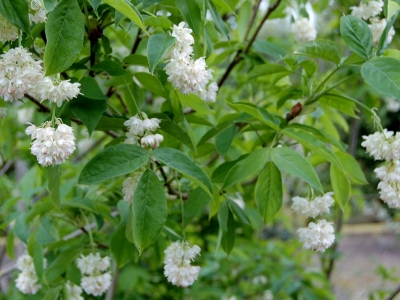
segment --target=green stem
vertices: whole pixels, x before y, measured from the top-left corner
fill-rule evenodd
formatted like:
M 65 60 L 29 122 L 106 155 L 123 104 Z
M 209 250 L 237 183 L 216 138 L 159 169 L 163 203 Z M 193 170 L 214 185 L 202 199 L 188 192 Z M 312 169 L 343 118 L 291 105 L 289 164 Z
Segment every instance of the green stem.
M 90 244 L 93 252 L 95 250 L 95 246 L 93 238 L 90 227 L 90 225 L 87 218 L 85 214 L 81 211 L 81 213 L 83 216 L 84 217 L 87 228 L 88 233 L 90 241 Z
M 107 103 L 107 105 L 111 108 L 120 116 L 122 116 L 122 115 L 111 103 Z
M 186 237 L 186 235 L 184 227 L 184 201 L 183 201 L 181 189 L 179 180 L 175 174 L 175 179 L 178 185 L 178 188 L 181 205 L 182 219 L 182 235 L 184 241 Z
M 313 99 L 317 93 L 325 84 L 340 68 L 340 66 L 339 66 L 333 70 L 316 88 L 305 103 L 304 105 L 306 105 L 313 102 Z
M 52 127 L 55 128 L 56 118 L 56 103 L 52 103 L 51 108 L 52 118 L 51 123 L 52 121 Z
M 157 16 L 145 10 L 142 10 L 140 11 L 150 16 L 157 17 Z
M 89 18 L 89 16 L 86 0 L 83 0 L 83 4 L 85 15 L 86 25 L 88 29 L 89 34 L 91 30 L 91 28 Z

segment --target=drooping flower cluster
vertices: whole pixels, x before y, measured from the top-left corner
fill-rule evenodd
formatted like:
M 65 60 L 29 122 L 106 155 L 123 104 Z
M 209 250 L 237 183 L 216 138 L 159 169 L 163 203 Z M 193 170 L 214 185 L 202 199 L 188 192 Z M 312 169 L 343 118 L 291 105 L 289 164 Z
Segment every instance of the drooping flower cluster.
M 6 19 L 0 14 L 0 41 L 4 42 L 9 41 L 13 41 L 17 39 L 18 37 L 18 28 L 13 25 Z
M 380 14 L 383 8 L 384 4 L 382 0 L 377 0 L 379 1 L 369 1 L 366 3 L 365 1 L 361 1 L 361 3 L 357 6 L 349 7 L 352 11 L 351 15 L 362 19 L 367 20 Z
M 7 53 L 1 55 L 0 66 L 0 97 L 7 101 L 13 101 L 22 99 L 27 93 L 41 100 L 48 100 L 55 103 L 60 107 L 63 101 L 75 98 L 80 92 L 80 83 L 70 83 L 69 80 L 53 80 L 48 77 L 44 77 L 41 65 L 41 61 L 37 61 L 32 58 L 30 53 L 26 48 L 18 47 L 9 50 Z
M 158 148 L 160 143 L 163 141 L 163 136 L 160 134 L 152 134 L 151 132 L 159 128 L 160 119 L 154 118 L 149 119 L 145 113 L 142 112 L 140 113 L 143 118 L 143 120 L 137 115 L 133 116 L 128 120 L 124 122 L 124 126 L 128 126 L 129 131 L 126 134 L 125 143 L 130 144 L 134 144 L 134 145 L 138 144 L 139 140 L 142 147 Z
M 291 28 L 294 38 L 297 43 L 302 43 L 316 39 L 317 35 L 317 31 L 311 23 L 309 19 L 299 16 L 295 22 L 291 24 Z
M 105 292 L 111 285 L 112 279 L 111 275 L 109 271 L 110 263 L 110 257 L 106 256 L 101 258 L 99 253 L 95 254 L 91 253 L 87 256 L 81 255 L 81 257 L 77 259 L 77 266 L 80 270 L 82 274 L 81 282 L 81 286 L 86 293 L 96 296 L 99 296 Z
M 43 123 L 39 128 L 32 124 L 26 128 L 25 132 L 34 140 L 31 145 L 31 153 L 37 157 L 38 163 L 44 166 L 54 165 L 58 165 L 62 163 L 72 154 L 75 149 L 75 139 L 72 127 L 69 126 L 62 123 L 60 119 L 56 119 L 57 129 L 53 127 L 50 121 Z
M 207 66 L 204 57 L 199 58 L 196 60 L 192 59 L 194 38 L 191 34 L 192 30 L 186 27 L 186 22 L 181 22 L 178 26 L 174 25 L 171 33 L 171 36 L 175 37 L 175 44 L 165 55 L 169 61 L 165 68 L 165 70 L 168 76 L 168 81 L 172 83 L 173 87 L 179 89 L 181 93 L 186 94 L 192 93 L 198 95 L 203 100 L 207 102 L 215 102 L 218 89 L 218 85 L 213 81 L 212 70 L 206 70 Z
M 70 300 L 83 300 L 85 299 L 81 296 L 82 290 L 82 288 L 81 287 L 74 284 L 70 282 L 67 282 L 66 287 L 68 294 L 69 297 L 67 298 Z
M 381 180 L 378 185 L 378 189 L 380 190 L 380 198 L 391 208 L 400 209 L 400 167 L 399 163 L 400 155 L 400 134 L 398 131 L 394 136 L 394 132 L 383 129 L 383 132 L 375 132 L 374 134 L 367 136 L 363 136 L 364 140 L 361 145 L 366 148 L 367 153 L 374 157 L 375 160 L 384 160 L 389 163 L 384 166 L 376 168 L 374 171 L 379 179 Z
M 323 219 L 316 222 L 310 222 L 307 227 L 298 229 L 299 239 L 303 243 L 303 248 L 323 252 L 332 245 L 335 239 L 334 230 L 332 223 Z M 293 201 L 292 208 L 295 212 L 309 218 L 314 218 L 325 213 L 329 213 L 330 211 L 329 207 L 334 204 L 334 199 L 332 198 L 333 192 L 329 192 L 319 197 L 315 197 L 312 201 L 301 197 L 295 197 L 291 200 Z
M 200 266 L 191 266 L 189 262 L 193 261 L 196 256 L 200 254 L 201 249 L 197 245 L 191 246 L 188 242 L 184 241 L 178 241 L 173 243 L 163 252 L 165 253 L 164 264 L 164 274 L 169 282 L 170 282 L 174 285 L 182 287 L 187 287 L 193 284 L 193 283 L 197 278 L 200 271 Z
M 36 294 L 41 287 L 41 285 L 37 284 L 38 280 L 33 261 L 33 259 L 29 254 L 24 254 L 19 257 L 16 264 L 18 269 L 21 271 L 15 281 L 16 282 L 16 286 L 22 293 L 27 294 Z M 47 260 L 44 260 L 44 267 L 46 267 Z
M 45 8 L 41 0 L 30 0 L 29 19 L 31 24 L 33 22 L 37 24 L 40 23 L 45 23 L 47 19 L 46 13 L 47 13 Z
M 387 23 L 385 18 L 381 19 L 377 18 L 371 18 L 369 27 L 372 33 L 373 40 L 373 44 L 376 46 L 378 45 L 379 41 Z M 390 44 L 395 34 L 395 30 L 394 29 L 392 25 L 387 35 L 387 43 Z
M 129 177 L 123 181 L 122 187 L 123 185 L 122 192 L 124 195 L 124 200 L 130 203 L 132 203 L 133 197 L 134 192 L 141 177 L 143 173 L 141 172 L 135 172 L 133 176 L 134 177 Z

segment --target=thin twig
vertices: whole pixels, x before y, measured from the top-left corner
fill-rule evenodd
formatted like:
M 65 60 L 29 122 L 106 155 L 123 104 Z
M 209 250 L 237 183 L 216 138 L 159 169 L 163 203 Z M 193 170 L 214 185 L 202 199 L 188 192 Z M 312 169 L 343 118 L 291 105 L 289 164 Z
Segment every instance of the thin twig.
M 266 20 L 267 20 L 272 13 L 272 12 L 276 10 L 279 5 L 281 1 L 282 0 L 277 0 L 274 4 L 269 7 L 265 15 L 258 26 L 244 50 L 238 50 L 235 56 L 235 57 L 221 78 L 218 83 L 218 87 L 221 87 L 226 80 L 233 69 L 243 58 L 242 54 L 246 54 L 247 53 L 254 42 L 258 34 Z
M 171 195 L 177 196 L 181 196 L 181 193 L 180 195 L 179 191 L 174 190 L 171 186 L 167 176 L 160 163 L 158 162 L 156 162 L 157 166 L 158 167 L 163 178 L 165 183 L 164 182 L 164 186 L 166 186 L 168 190 L 168 193 Z M 187 200 L 188 199 L 188 195 L 184 193 L 182 193 L 182 198 L 183 200 Z
M 259 9 L 260 5 L 262 1 L 263 0 L 258 0 L 256 4 L 253 8 L 253 12 L 248 26 L 244 37 L 244 41 L 246 41 L 250 32 L 251 28 L 253 25 L 256 18 L 257 13 Z
M 140 43 L 142 39 L 140 35 L 141 34 L 141 30 L 139 28 L 138 31 L 135 41 L 131 50 L 131 54 L 134 54 L 137 50 Z
M 390 295 L 389 296 L 389 297 L 385 299 L 387 300 L 391 300 L 395 299 L 395 298 L 400 292 L 400 286 L 398 286 L 396 290 Z
M 211 157 L 205 164 L 206 166 L 210 166 L 219 156 L 220 155 L 219 152 L 215 152 Z

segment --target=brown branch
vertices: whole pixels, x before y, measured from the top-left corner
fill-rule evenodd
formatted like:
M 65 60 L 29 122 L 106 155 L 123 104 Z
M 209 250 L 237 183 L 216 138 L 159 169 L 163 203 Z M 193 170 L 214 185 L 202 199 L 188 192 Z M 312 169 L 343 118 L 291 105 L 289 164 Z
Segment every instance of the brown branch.
M 217 152 L 215 152 L 211 157 L 205 164 L 206 166 L 210 166 L 219 156 L 220 154 Z
M 269 7 L 265 15 L 258 26 L 244 50 L 238 50 L 235 56 L 235 57 L 231 63 L 228 67 L 224 74 L 221 78 L 218 83 L 218 87 L 220 88 L 226 80 L 233 69 L 243 58 L 242 54 L 246 54 L 247 53 L 254 42 L 258 34 L 266 20 L 267 20 L 272 13 L 272 12 L 276 10 L 282 0 L 277 0 L 273 5 L 269 6 Z
M 253 8 L 253 12 L 248 26 L 244 37 L 244 41 L 246 41 L 250 32 L 251 28 L 253 25 L 258 11 L 261 3 L 261 0 L 258 0 L 256 4 Z
M 131 54 L 134 54 L 137 50 L 140 43 L 142 39 L 140 35 L 141 34 L 141 30 L 139 28 L 138 31 L 135 41 L 131 50 Z
M 400 292 L 400 286 L 398 286 L 396 290 L 390 295 L 389 296 L 389 297 L 385 299 L 387 300 L 391 300 L 395 299 L 395 298 Z
M 98 242 L 94 241 L 96 244 L 98 248 L 108 249 L 109 248 L 108 246 Z M 86 229 L 85 227 L 80 227 L 80 230 L 84 233 L 88 235 L 89 235 L 89 233 Z
M 163 178 L 165 183 L 164 182 L 164 186 L 166 186 L 170 195 L 178 196 L 182 196 L 182 200 L 184 200 L 184 201 L 188 199 L 188 195 L 185 193 L 180 194 L 179 191 L 174 190 L 171 186 L 167 176 L 160 163 L 158 162 L 156 162 L 157 167 L 158 167 Z

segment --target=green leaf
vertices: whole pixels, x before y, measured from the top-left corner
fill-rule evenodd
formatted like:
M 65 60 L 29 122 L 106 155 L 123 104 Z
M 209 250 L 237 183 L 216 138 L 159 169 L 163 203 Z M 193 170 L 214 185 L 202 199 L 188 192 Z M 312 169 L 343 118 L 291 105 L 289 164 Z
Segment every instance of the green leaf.
M 59 295 L 61 291 L 62 287 L 63 286 L 56 286 L 58 287 L 50 288 L 48 289 L 46 294 L 45 295 L 42 299 L 43 300 L 55 300 L 59 299 Z
M 260 53 L 265 54 L 274 58 L 280 59 L 286 56 L 287 53 L 286 53 L 285 49 L 284 49 L 278 45 L 269 41 L 265 40 L 257 39 L 253 44 L 253 48 Z
M 217 134 L 216 137 L 215 146 L 217 151 L 223 156 L 225 156 L 231 145 L 238 131 L 237 126 L 233 125 L 226 128 Z
M 204 190 L 212 197 L 213 187 L 209 178 L 207 175 L 196 163 L 183 153 L 175 149 L 169 148 L 160 148 L 153 150 L 151 154 L 155 159 L 169 167 L 177 171 L 197 184 Z
M 88 0 L 89 4 L 90 3 L 94 10 L 97 16 L 98 13 L 97 10 L 100 5 L 102 1 L 103 0 Z
M 155 68 L 163 57 L 165 53 L 175 42 L 175 38 L 169 35 L 165 34 L 155 34 L 151 36 L 150 36 L 147 47 L 148 60 L 149 64 L 149 69 L 151 73 L 153 73 Z
M 107 104 L 106 100 L 100 100 L 90 99 L 80 95 L 78 97 L 70 102 L 70 106 L 69 107 L 71 111 L 76 117 L 80 119 L 87 128 L 90 136 L 98 123 L 102 115 L 107 109 Z
M 343 210 L 349 199 L 351 194 L 351 185 L 345 173 L 339 168 L 335 165 L 331 165 L 330 168 L 330 173 L 331 183 L 334 193 L 334 197 L 336 201 L 339 205 L 342 210 Z
M 356 111 L 358 111 L 357 107 L 354 102 L 350 100 L 344 95 L 340 94 L 335 91 L 334 93 L 327 93 L 318 99 L 320 103 L 322 103 L 334 108 L 354 118 L 358 118 Z
M 46 23 L 45 30 L 47 41 L 44 57 L 44 64 L 47 76 L 59 73 L 69 68 L 78 56 L 83 45 L 84 37 L 84 20 L 77 0 L 62 0 L 48 16 L 48 19 Z
M 274 148 L 271 152 L 271 159 L 275 164 L 279 168 L 285 171 L 302 179 L 318 190 L 318 191 L 323 192 L 322 186 L 316 173 L 314 169 L 310 163 L 300 154 L 294 150 L 290 148 L 284 147 Z
M 161 124 L 160 125 L 160 130 L 161 130 L 169 134 L 180 141 L 185 145 L 191 149 L 191 150 L 196 151 L 195 146 L 195 144 L 193 144 L 191 139 L 187 133 L 180 126 L 174 122 L 167 120 L 162 120 Z
M 229 172 L 233 167 L 235 165 L 241 160 L 248 156 L 248 154 L 244 154 L 237 159 L 233 161 L 227 161 L 217 167 L 212 174 L 211 178 L 212 182 L 217 183 L 222 183 L 224 182 L 226 177 Z
M 157 176 L 152 170 L 148 169 L 143 173 L 135 190 L 132 203 L 133 221 L 133 230 L 135 243 L 140 255 L 143 250 L 155 242 L 166 221 L 167 215 L 167 201 L 165 195 L 163 186 Z
M 267 163 L 258 178 L 255 189 L 255 197 L 258 208 L 265 225 L 269 222 L 274 218 L 281 208 L 282 204 L 283 197 L 282 184 L 281 174 L 279 170 L 273 162 L 267 162 Z
M 79 184 L 97 184 L 120 175 L 131 173 L 145 165 L 148 161 L 150 157 L 149 153 L 139 146 L 126 144 L 119 144 L 119 145 L 108 147 L 93 158 L 87 163 L 80 174 L 78 181 Z
M 208 193 L 207 193 L 202 189 L 199 187 L 192 192 L 191 192 L 189 197 L 187 201 L 185 202 L 184 207 L 183 225 L 183 229 L 185 229 L 194 218 L 200 213 L 201 213 L 206 206 L 210 201 L 211 199 Z
M 114 76 L 119 76 L 123 75 L 127 73 L 123 67 L 118 63 L 114 61 L 109 60 L 105 60 L 94 65 L 91 69 L 95 71 L 106 71 L 109 75 Z
M 272 64 L 269 63 L 265 64 L 259 65 L 253 68 L 248 75 L 249 80 L 262 76 L 270 75 L 280 73 L 284 73 L 291 74 L 290 70 L 287 69 L 281 65 L 277 64 Z
M 342 16 L 340 20 L 340 32 L 343 39 L 349 48 L 354 52 L 367 61 L 372 55 L 372 47 L 373 49 L 372 40 L 372 34 L 366 22 L 359 18 L 349 15 L 345 16 Z
M 367 184 L 368 184 L 368 182 L 359 164 L 355 158 L 349 154 L 345 152 L 337 152 L 335 153 L 337 157 L 341 162 L 343 169 L 346 173 L 354 182 L 362 185 Z
M 221 16 L 214 5 L 210 0 L 207 0 L 206 2 L 208 8 L 215 23 L 217 30 L 223 34 L 229 39 L 229 29 L 221 17 Z
M 244 210 L 234 201 L 229 199 L 227 202 L 230 209 L 236 216 L 239 220 L 245 224 L 250 225 L 251 225 L 250 219 L 248 217 Z
M 235 15 L 236 17 L 236 14 L 234 10 L 223 0 L 211 0 L 215 6 L 224 11 L 225 12 L 229 12 Z
M 335 164 L 341 168 L 342 167 L 340 162 L 333 151 L 330 149 L 322 142 L 313 135 L 301 129 L 286 128 L 280 132 L 298 142 L 306 148 L 310 149 L 310 150 L 319 155 L 331 163 Z
M 380 38 L 377 49 L 377 56 L 381 56 L 383 54 L 387 47 L 388 43 L 388 34 L 398 16 L 399 12 L 400 11 L 396 11 L 396 13 L 389 18 L 391 19 L 388 20 L 384 30 L 383 31 Z M 400 10 L 400 5 L 399 8 Z
M 235 242 L 235 230 L 236 228 L 234 218 L 232 213 L 228 206 L 226 210 L 225 208 L 223 211 L 224 216 L 223 217 L 225 224 L 223 225 L 226 230 L 222 230 L 223 227 L 220 225 L 222 233 L 221 245 L 225 252 L 229 255 L 231 252 L 234 246 Z M 220 216 L 220 212 L 219 215 L 217 216 Z
M 176 94 L 179 100 L 183 107 L 190 107 L 196 111 L 196 113 L 201 114 L 206 114 L 215 113 L 209 107 L 206 102 L 202 100 L 196 95 L 192 94 L 184 95 L 178 92 L 175 91 L 171 91 Z
M 257 171 L 264 166 L 265 162 L 268 162 L 268 157 L 270 153 L 270 149 L 266 148 L 262 148 L 251 153 L 245 158 L 234 165 L 227 175 L 225 179 L 224 184 L 222 190 L 233 185 L 236 183 L 241 181 L 253 174 Z
M 86 98 L 100 100 L 106 100 L 107 98 L 103 93 L 97 82 L 93 77 L 85 76 L 81 78 L 80 83 L 81 84 L 80 91 L 83 95 Z
M 140 28 L 146 33 L 147 33 L 146 29 L 143 23 L 142 18 L 140 14 L 134 6 L 129 4 L 123 0 L 104 0 L 104 4 L 105 3 L 111 6 L 116 9 L 119 13 L 123 14 L 124 16 L 128 18 L 132 21 Z
M 144 21 L 144 25 L 150 27 L 150 26 L 163 28 L 164 29 L 170 29 L 172 26 L 171 22 L 168 19 L 168 18 L 160 16 L 150 16 L 145 18 L 144 17 L 143 23 Z
M 183 17 L 188 25 L 193 31 L 195 36 L 200 36 L 200 35 L 202 28 L 201 11 L 195 0 L 175 0 L 175 4 L 178 9 L 182 13 Z
M 225 200 L 219 208 L 218 213 L 218 218 L 220 229 L 223 233 L 228 231 L 228 215 L 230 211 L 227 200 L 226 202 Z
M 394 97 L 400 100 L 400 60 L 395 58 L 389 57 L 376 57 L 367 62 L 362 65 L 361 69 L 361 73 L 364 81 L 376 90 L 384 95 L 389 95 Z
M 132 54 L 130 55 L 129 55 L 123 59 L 123 63 L 133 65 L 138 65 L 146 67 L 149 67 L 148 59 L 146 56 L 138 54 Z
M 30 235 L 29 227 L 26 223 L 26 215 L 24 214 L 20 214 L 16 220 L 15 225 L 14 223 L 13 229 L 15 236 L 19 238 L 20 240 L 26 244 Z
M 387 0 L 387 13 L 386 18 L 389 19 L 395 14 L 400 10 L 400 4 L 398 0 L 394 0 L 394 1 L 389 0 L 388 2 Z M 386 5 L 386 1 L 384 1 L 385 3 Z
M 334 42 L 326 40 L 316 40 L 314 41 L 310 41 L 302 44 L 294 53 L 314 58 L 317 58 L 327 60 L 333 62 L 337 65 L 339 65 L 341 58 L 341 53 L 339 48 Z
M 227 102 L 229 106 L 240 112 L 244 112 L 254 117 L 265 124 L 276 130 L 279 130 L 279 125 L 280 123 L 279 119 L 276 119 L 264 108 L 251 103 L 242 102 L 238 102 L 232 103 Z
M 51 232 L 54 226 L 54 223 L 48 217 L 44 217 L 41 221 L 38 229 L 36 235 L 36 242 L 39 244 L 47 244 L 56 241 Z
M 113 254 L 117 264 L 117 268 L 121 268 L 132 259 L 135 250 L 135 246 L 130 242 L 127 239 L 125 233 L 126 228 L 127 227 L 124 226 L 120 227 L 115 231 L 111 237 L 110 245 L 111 251 Z
M 44 1 L 44 5 L 47 11 L 48 12 L 52 11 L 57 4 L 57 0 L 44 0 L 43 3 Z
M 149 91 L 165 98 L 167 97 L 166 91 L 164 89 L 159 79 L 155 76 L 151 74 L 143 72 L 137 72 L 139 73 L 134 73 L 133 75 L 140 83 L 143 87 Z
M 134 234 L 133 223 L 133 214 L 132 205 L 129 205 L 129 214 L 127 220 L 126 228 L 125 233 L 125 237 L 126 235 L 127 240 L 133 244 L 135 244 Z
M 127 119 L 119 118 L 114 118 L 102 115 L 94 130 L 97 131 L 101 131 L 126 129 L 124 128 L 128 127 L 124 125 L 124 123 L 126 120 Z
M 6 250 L 7 254 L 10 259 L 14 260 L 14 253 L 15 255 L 14 248 L 14 232 L 11 230 L 10 230 L 7 235 L 6 242 Z
M 365 62 L 365 59 L 362 58 L 357 54 L 353 52 L 348 57 L 344 58 L 343 63 L 342 61 L 341 66 L 355 65 L 359 65 Z
M 44 258 L 43 249 L 41 244 L 35 244 L 34 247 L 33 257 L 33 261 L 36 273 L 39 279 L 42 279 L 43 277 L 44 266 L 43 264 Z
M 60 210 L 60 171 L 59 166 L 49 166 L 45 168 L 47 168 L 48 180 L 48 188 L 50 192 L 51 199 L 53 203 L 57 210 Z
M 20 29 L 28 34 L 30 32 L 29 11 L 29 6 L 27 0 L 0 0 L 0 11 L 4 18 L 8 20 L 12 24 Z

